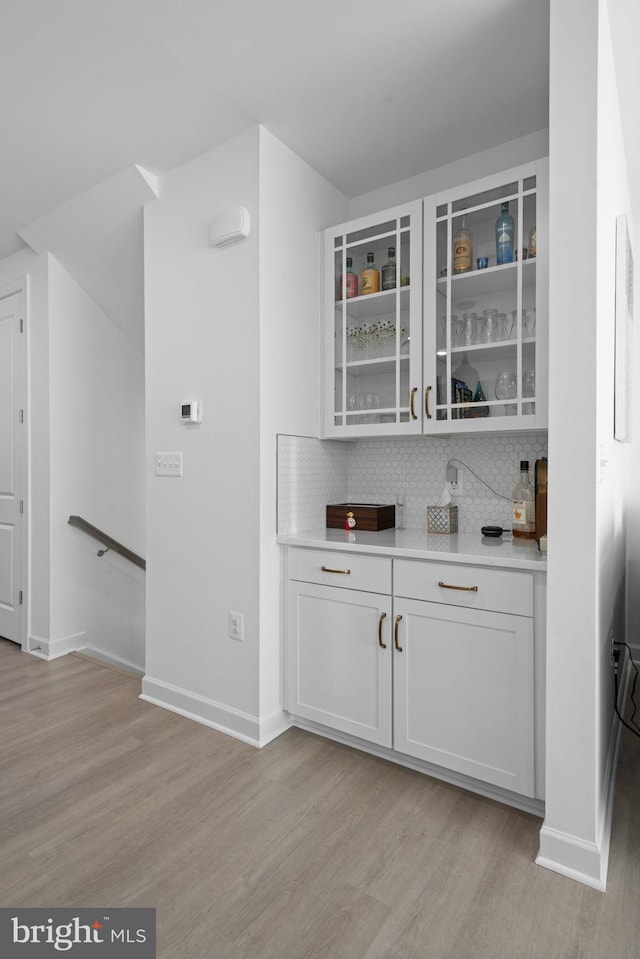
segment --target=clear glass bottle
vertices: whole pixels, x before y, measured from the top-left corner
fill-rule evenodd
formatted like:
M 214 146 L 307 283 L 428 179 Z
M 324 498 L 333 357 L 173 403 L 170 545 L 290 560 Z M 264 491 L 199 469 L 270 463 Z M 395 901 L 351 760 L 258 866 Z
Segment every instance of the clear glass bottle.
M 358 279 L 357 274 L 353 273 L 352 268 L 352 257 L 346 257 L 346 273 L 341 276 L 340 281 L 340 299 L 350 298 L 358 295 Z
M 395 247 L 388 247 L 388 260 L 382 265 L 382 290 L 392 290 L 396 288 L 396 270 Z
M 495 226 L 496 248 L 496 261 L 498 265 L 514 262 L 514 244 L 515 226 L 514 219 L 509 212 L 509 202 L 503 202 L 501 206 L 501 213 L 496 222 Z
M 374 261 L 375 257 L 372 251 L 367 254 L 367 262 L 366 266 L 362 271 L 361 276 L 360 291 L 361 295 L 376 293 L 380 291 L 380 273 L 376 266 Z
M 534 489 L 529 472 L 529 461 L 521 461 L 519 475 L 512 493 L 512 534 L 515 539 L 535 539 L 535 498 Z
M 465 225 L 465 217 L 462 217 L 462 222 L 453 239 L 453 273 L 457 274 L 469 271 L 472 267 L 473 257 L 473 232 Z

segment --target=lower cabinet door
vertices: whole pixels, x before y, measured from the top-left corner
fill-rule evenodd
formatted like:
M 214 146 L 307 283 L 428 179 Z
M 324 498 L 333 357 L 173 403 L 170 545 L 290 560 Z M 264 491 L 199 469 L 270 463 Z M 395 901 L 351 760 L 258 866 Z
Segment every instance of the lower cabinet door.
M 287 709 L 293 714 L 383 746 L 392 745 L 392 679 L 391 598 L 387 596 L 347 589 L 290 581 L 287 587 L 287 619 L 286 674 Z
M 394 746 L 396 750 L 432 763 L 528 796 L 534 796 L 534 689 L 533 618 L 476 610 L 423 601 L 396 600 L 395 613 L 398 624 L 398 647 L 394 654 Z

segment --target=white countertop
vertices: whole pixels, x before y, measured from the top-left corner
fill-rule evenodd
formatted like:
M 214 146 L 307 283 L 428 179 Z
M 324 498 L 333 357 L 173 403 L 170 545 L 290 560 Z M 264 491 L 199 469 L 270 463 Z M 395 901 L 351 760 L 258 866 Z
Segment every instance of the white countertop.
M 507 568 L 546 571 L 546 554 L 539 551 L 535 541 L 514 540 L 509 533 L 504 533 L 501 537 L 490 539 L 479 534 L 428 534 L 422 531 L 390 529 L 379 532 L 369 532 L 357 530 L 349 532 L 339 529 L 319 528 L 277 537 L 277 542 L 283 545 L 351 551 L 390 556 L 398 558 L 411 558 Z

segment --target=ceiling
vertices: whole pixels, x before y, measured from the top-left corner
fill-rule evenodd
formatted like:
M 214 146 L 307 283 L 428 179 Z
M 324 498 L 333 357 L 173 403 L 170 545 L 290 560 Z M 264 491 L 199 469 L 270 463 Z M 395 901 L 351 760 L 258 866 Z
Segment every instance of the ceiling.
M 456 0 L 455 4 L 432 0 L 327 0 L 317 4 L 295 0 L 12 0 L 1 0 L 0 69 L 5 92 L 0 102 L 3 147 L 0 153 L 0 259 L 23 245 L 17 231 L 133 163 L 157 175 L 209 149 L 259 121 L 347 195 L 354 196 L 547 126 L 548 3 L 537 0 Z
M 350 198 L 547 127 L 549 0 L 333 0 L 227 0 L 1 0 L 0 74 L 5 92 L 0 100 L 0 260 L 40 235 L 43 244 L 69 219 L 69 212 L 79 196 L 86 217 L 86 200 L 138 165 L 155 177 L 260 122 Z M 640 69 L 630 26 L 640 28 L 638 0 L 609 0 L 626 88 L 626 109 L 632 145 L 640 142 L 640 129 L 634 99 L 640 83 Z M 127 181 L 127 190 L 137 197 L 141 184 Z M 640 151 L 630 153 L 640 171 Z

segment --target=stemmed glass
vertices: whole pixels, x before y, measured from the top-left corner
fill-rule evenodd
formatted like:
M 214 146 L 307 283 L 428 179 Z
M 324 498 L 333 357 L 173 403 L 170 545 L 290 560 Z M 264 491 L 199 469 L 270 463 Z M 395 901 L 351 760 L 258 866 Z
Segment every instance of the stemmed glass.
M 503 401 L 517 398 L 517 375 L 513 372 L 504 371 L 499 373 L 496 379 L 495 388 L 495 393 L 496 399 Z M 504 407 L 504 415 L 513 415 L 517 412 L 515 404 L 509 404 Z
M 526 370 L 523 372 L 522 383 L 522 389 L 523 397 L 531 398 L 535 397 L 535 370 Z M 522 414 L 531 414 L 535 412 L 535 404 L 531 402 L 529 403 L 523 403 Z

